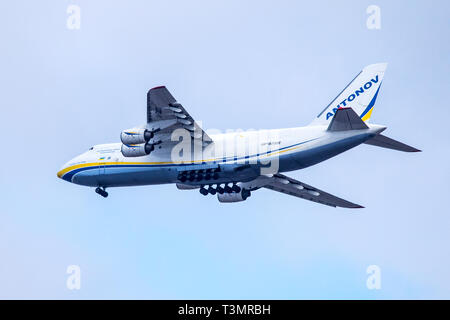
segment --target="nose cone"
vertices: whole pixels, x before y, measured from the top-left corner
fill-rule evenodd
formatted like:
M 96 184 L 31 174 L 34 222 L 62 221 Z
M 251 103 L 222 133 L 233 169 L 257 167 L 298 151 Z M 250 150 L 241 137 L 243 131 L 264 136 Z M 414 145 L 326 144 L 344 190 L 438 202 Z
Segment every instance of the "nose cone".
M 57 177 L 65 180 L 64 177 L 65 173 L 67 173 L 69 165 L 69 162 L 67 162 L 67 163 L 63 165 L 57 173 Z
M 64 174 L 64 168 L 65 170 L 67 166 L 66 164 L 62 166 L 61 169 L 60 168 L 56 174 L 57 177 L 62 179 L 62 177 Z

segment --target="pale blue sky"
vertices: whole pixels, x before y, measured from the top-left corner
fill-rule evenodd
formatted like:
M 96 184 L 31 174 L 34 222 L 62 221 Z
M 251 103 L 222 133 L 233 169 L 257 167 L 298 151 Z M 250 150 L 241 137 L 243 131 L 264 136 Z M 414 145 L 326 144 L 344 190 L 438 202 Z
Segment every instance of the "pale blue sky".
M 217 1 L 12 1 L 0 3 L 0 33 L 2 41 L 0 71 L 3 141 L 0 170 L 2 202 L 0 213 L 0 298 L 364 298 L 450 298 L 449 169 L 448 103 L 450 70 L 450 3 L 446 1 Z M 205 128 L 231 129 L 296 127 L 308 124 L 365 65 L 378 62 L 390 63 L 371 120 L 388 126 L 386 135 L 425 150 L 419 154 L 402 153 L 363 145 L 321 164 L 289 175 L 367 207 L 361 210 L 334 209 L 266 190 L 256 191 L 247 202 L 221 205 L 214 196 L 205 198 L 195 191 L 179 191 L 172 185 L 110 189 L 110 198 L 102 199 L 92 190 L 57 179 L 56 172 L 64 162 L 95 144 L 118 141 L 120 131 L 144 122 L 147 89 L 164 84 Z M 66 288 L 66 268 L 73 263 L 82 267 L 81 291 L 71 291 Z M 381 266 L 382 290 L 371 291 L 366 288 L 366 267 L 372 264 Z M 366 7 L 372 3 L 381 7 L 381 30 L 366 29 Z M 67 5 L 74 4 L 81 6 L 81 30 L 66 29 Z

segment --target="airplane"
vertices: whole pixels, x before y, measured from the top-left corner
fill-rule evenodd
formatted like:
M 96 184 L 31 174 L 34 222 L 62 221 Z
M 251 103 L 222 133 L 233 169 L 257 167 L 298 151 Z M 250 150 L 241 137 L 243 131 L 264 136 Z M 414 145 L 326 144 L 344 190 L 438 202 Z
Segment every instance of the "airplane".
M 100 196 L 107 198 L 106 188 L 143 185 L 174 184 L 181 190 L 199 189 L 202 195 L 217 195 L 218 201 L 226 203 L 244 201 L 256 190 L 265 188 L 333 207 L 354 208 L 364 207 L 335 196 L 283 174 L 285 172 L 307 168 L 355 147 L 364 144 L 406 152 L 417 152 L 422 151 L 380 134 L 387 126 L 368 123 L 387 67 L 387 63 L 376 63 L 364 68 L 308 126 L 268 130 L 211 134 L 206 133 L 164 86 L 152 88 L 147 92 L 147 121 L 145 125 L 122 131 L 120 137 L 122 142 L 96 145 L 67 162 L 57 173 L 58 177 L 75 184 L 93 187 Z

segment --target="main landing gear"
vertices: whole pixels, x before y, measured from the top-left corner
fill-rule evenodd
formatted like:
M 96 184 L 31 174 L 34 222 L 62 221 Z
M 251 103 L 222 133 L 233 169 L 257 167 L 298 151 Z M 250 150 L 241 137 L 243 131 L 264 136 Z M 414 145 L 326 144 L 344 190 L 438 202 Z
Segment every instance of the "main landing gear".
M 221 194 L 228 193 L 239 193 L 242 189 L 236 184 L 234 182 L 230 188 L 229 183 L 224 183 L 226 184 L 216 184 L 215 188 L 214 185 L 209 185 L 206 189 L 205 186 L 201 186 L 200 190 L 199 190 L 201 194 L 207 196 L 205 195 L 211 194 L 213 195 L 217 193 Z
M 95 190 L 95 192 L 105 198 L 108 197 L 108 192 L 106 192 L 105 187 L 97 187 Z

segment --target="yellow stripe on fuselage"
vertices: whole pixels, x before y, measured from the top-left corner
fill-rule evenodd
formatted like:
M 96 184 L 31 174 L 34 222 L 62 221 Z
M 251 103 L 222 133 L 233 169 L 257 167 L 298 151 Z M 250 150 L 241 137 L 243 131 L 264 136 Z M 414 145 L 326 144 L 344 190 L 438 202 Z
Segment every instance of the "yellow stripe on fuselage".
M 61 170 L 57 173 L 57 176 L 61 178 L 63 175 L 73 170 L 89 167 L 103 166 L 114 165 L 146 165 L 167 164 L 176 164 L 173 162 L 89 162 L 91 163 L 86 163 L 74 165 L 68 167 Z M 180 164 L 182 163 L 181 161 Z
M 160 165 L 175 164 L 173 165 L 182 164 L 192 164 L 206 162 L 220 162 L 223 160 L 215 159 L 209 159 L 203 160 L 194 160 L 189 162 L 181 161 L 174 162 L 170 161 L 162 162 L 93 162 L 73 165 L 63 169 L 58 172 L 57 175 L 60 178 L 67 173 L 74 170 L 82 168 L 101 166 L 118 165 Z M 260 157 L 266 157 L 291 151 L 300 148 L 300 146 L 296 146 L 291 148 L 279 151 L 273 151 L 267 154 L 258 155 Z M 234 159 L 231 159 L 230 162 L 235 161 Z

